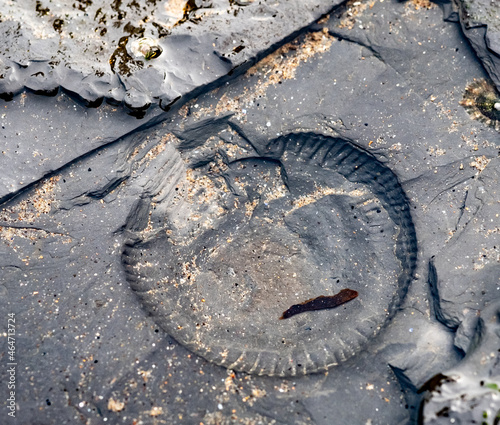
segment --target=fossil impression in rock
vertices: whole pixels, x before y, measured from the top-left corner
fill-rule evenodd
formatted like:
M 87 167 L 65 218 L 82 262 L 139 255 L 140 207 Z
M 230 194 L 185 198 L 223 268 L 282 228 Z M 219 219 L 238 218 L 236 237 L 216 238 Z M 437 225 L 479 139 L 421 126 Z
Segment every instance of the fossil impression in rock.
M 357 147 L 349 140 L 310 133 L 291 133 L 270 141 L 265 149 L 230 160 L 230 155 L 216 155 L 204 160 L 193 160 L 201 148 L 183 149 L 180 155 L 175 188 L 162 183 L 163 194 L 151 194 L 148 207 L 152 215 L 164 207 L 161 228 L 153 232 L 140 232 L 125 245 L 122 257 L 128 280 L 146 312 L 169 334 L 186 347 L 206 359 L 224 367 L 257 375 L 294 376 L 323 371 L 355 355 L 385 326 L 401 303 L 412 277 L 416 261 L 417 243 L 408 200 L 395 174 L 370 154 Z M 335 308 L 308 311 L 280 321 L 279 316 L 291 306 L 313 298 L 338 294 L 344 287 L 359 295 Z

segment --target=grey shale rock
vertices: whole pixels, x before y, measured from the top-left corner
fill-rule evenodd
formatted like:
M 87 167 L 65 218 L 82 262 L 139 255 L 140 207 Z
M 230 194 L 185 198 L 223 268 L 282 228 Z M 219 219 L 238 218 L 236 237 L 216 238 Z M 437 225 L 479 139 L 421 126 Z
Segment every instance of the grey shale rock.
M 423 424 L 447 424 L 451 423 L 464 424 L 497 424 L 500 420 L 500 300 L 497 299 L 482 310 L 466 357 L 454 368 L 446 371 L 434 377 L 422 387 L 420 391 L 427 391 L 423 405 L 421 419 Z
M 500 91 L 500 2 L 492 0 L 456 0 L 459 5 L 460 19 L 463 31 L 470 42 L 499 91 Z
M 28 90 L 8 105 L 11 112 L 17 109 L 31 124 L 29 129 L 5 119 L 6 115 L 1 115 L 4 138 L 24 140 L 21 144 L 12 142 L 2 153 L 0 164 L 6 175 L 0 185 L 0 201 L 5 201 L 34 182 L 67 164 L 129 133 L 153 124 L 162 111 L 149 107 L 155 104 L 167 109 L 182 96 L 191 97 L 202 89 L 223 83 L 218 79 L 229 79 L 251 66 L 255 61 L 332 9 L 340 0 L 326 2 L 289 0 L 277 2 L 219 0 L 214 2 L 197 1 L 165 1 L 141 0 L 126 4 L 120 2 L 65 1 L 55 2 L 43 0 L 34 2 L 8 1 L 3 3 L 0 13 L 0 98 L 9 101 L 24 90 Z M 160 56 L 149 60 L 134 55 L 133 44 L 144 37 L 151 37 L 164 49 Z M 31 96 L 30 92 L 57 97 L 51 102 Z M 128 119 L 126 111 L 141 119 L 147 114 L 147 120 L 140 122 Z M 109 126 L 100 127 L 96 121 L 113 120 Z M 104 98 L 108 104 L 96 110 L 84 108 L 101 106 Z M 116 109 L 115 105 L 126 104 L 127 110 Z M 78 100 L 76 105 L 66 94 Z M 25 137 L 27 131 L 36 137 Z M 54 127 L 55 121 L 65 124 Z
M 162 219 L 166 228 L 143 232 L 150 223 L 142 214 L 136 214 L 130 226 L 143 234 L 126 245 L 123 258 L 128 280 L 147 311 L 163 329 L 184 345 L 205 358 L 230 369 L 261 375 L 294 376 L 323 371 L 344 361 L 361 351 L 392 317 L 405 296 L 416 265 L 417 243 L 407 199 L 396 176 L 371 155 L 359 149 L 349 140 L 310 133 L 290 133 L 241 154 L 239 160 L 231 159 L 235 144 L 217 144 L 221 158 L 207 159 L 201 163 L 196 152 L 210 152 L 211 137 L 207 134 L 207 144 L 183 151 L 182 160 L 190 165 L 186 168 L 173 162 L 171 168 L 183 173 L 176 178 L 176 190 L 162 190 L 150 193 L 151 201 L 145 211 L 153 215 L 160 209 L 168 211 Z M 323 295 L 333 295 L 346 288 L 359 292 L 359 298 L 339 307 L 335 313 L 330 310 L 310 312 L 284 320 L 277 320 L 289 307 Z M 172 181 L 172 176 L 165 172 L 164 179 Z
M 342 1 L 296 0 L 267 1 L 201 0 L 180 1 L 136 0 L 128 4 L 120 0 L 110 1 L 63 1 L 38 0 L 34 2 L 6 0 L 0 12 L 0 98 L 11 99 L 26 87 L 36 93 L 51 95 L 57 93 L 59 86 L 90 106 L 98 106 L 105 99 L 114 104 L 122 102 L 138 114 L 154 103 L 166 108 L 182 96 L 234 73 L 249 66 L 272 49 L 328 12 Z M 134 53 L 134 42 L 144 37 L 152 39 L 162 48 L 162 54 L 150 59 Z
M 202 1 L 190 2 L 189 19 L 171 29 L 185 32 L 178 45 L 195 50 L 171 81 L 171 91 L 190 90 L 167 110 L 144 106 L 158 102 L 147 87 L 162 87 L 156 64 L 170 57 L 168 40 L 137 6 L 112 2 L 97 13 L 97 5 L 79 1 L 66 8 L 75 40 L 65 33 L 65 16 L 49 15 L 63 5 L 37 2 L 32 17 L 25 13 L 26 29 L 57 18 L 66 53 L 82 47 L 82 55 L 72 59 L 88 71 L 96 64 L 84 44 L 101 43 L 105 27 L 116 41 L 97 66 L 105 69 L 122 36 L 130 37 L 114 57 L 115 73 L 89 78 L 67 67 L 46 84 L 48 97 L 24 90 L 15 81 L 29 61 L 28 37 L 11 31 L 6 40 L 18 40 L 23 63 L 14 66 L 11 101 L 1 101 L 0 318 L 16 313 L 17 422 L 49 424 L 157 423 L 202 424 L 404 424 L 417 422 L 424 392 L 418 390 L 434 376 L 457 369 L 465 377 L 481 370 L 475 354 L 490 354 L 495 343 L 492 306 L 499 300 L 499 127 L 471 113 L 474 101 L 495 120 L 480 96 L 464 98 L 475 81 L 491 82 L 457 22 L 443 21 L 443 12 L 426 0 L 348 2 L 310 26 L 312 12 L 305 13 L 307 22 L 283 32 L 266 18 L 251 42 L 266 46 L 230 75 L 231 63 L 213 55 L 205 63 L 225 76 L 208 81 L 212 68 L 197 79 L 200 64 L 189 60 L 213 52 L 191 20 L 206 12 L 198 25 L 218 19 Z M 205 354 L 195 347 L 216 341 L 235 350 L 287 351 L 292 366 L 272 375 L 272 364 L 231 360 L 237 371 L 224 367 L 221 352 Z M 308 312 L 280 321 L 283 310 L 308 298 L 336 293 L 345 287 L 357 290 L 358 297 L 334 309 Z M 243 30 L 252 22 L 247 10 L 260 19 L 276 4 L 232 2 L 223 8 L 245 16 Z M 243 56 L 231 25 L 209 28 L 231 42 L 219 52 Z M 94 20 L 99 30 L 83 44 L 78 42 L 77 18 Z M 132 16 L 144 19 L 144 33 L 131 35 L 123 30 Z M 288 1 L 282 12 L 298 23 L 304 4 Z M 2 318 L 0 358 L 6 359 L 4 322 Z M 27 10 L 26 3 L 8 2 L 5 10 Z M 127 92 L 136 117 L 120 104 Z M 132 68 L 130 78 L 119 75 L 121 63 Z M 47 44 L 33 51 L 41 57 L 52 48 Z M 9 381 L 7 368 L 0 368 L 0 383 Z M 120 24 L 120 28 L 98 22 L 102 18 Z M 186 280 L 165 285 L 165 277 Z M 212 316 L 204 324 L 197 321 L 207 312 Z M 6 411 L 6 398 L 0 398 L 0 410 Z M 317 349 L 334 342 L 331 352 Z M 138 6 L 154 9 L 152 1 Z M 425 408 L 437 406 L 431 398 Z M 6 29 L 13 21 L 1 20 Z
M 428 279 L 433 300 L 433 310 L 437 319 L 451 329 L 458 329 L 455 345 L 466 353 L 476 325 L 477 316 L 486 304 L 500 298 L 500 238 L 498 212 L 499 187 L 497 183 L 500 177 L 500 160 L 494 157 L 487 165 L 469 186 L 465 193 L 460 216 L 453 236 L 450 240 L 446 250 L 430 259 Z M 472 165 L 483 167 L 473 160 Z M 450 264 L 454 265 L 451 269 Z

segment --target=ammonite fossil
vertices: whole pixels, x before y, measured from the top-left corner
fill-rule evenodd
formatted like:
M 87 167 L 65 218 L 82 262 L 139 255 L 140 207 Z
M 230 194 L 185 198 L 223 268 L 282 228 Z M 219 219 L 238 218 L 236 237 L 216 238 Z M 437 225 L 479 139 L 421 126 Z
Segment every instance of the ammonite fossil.
M 123 261 L 131 287 L 141 301 L 144 308 L 163 329 L 180 343 L 206 359 L 228 368 L 258 375 L 294 376 L 325 370 L 355 355 L 383 328 L 403 299 L 415 268 L 417 245 L 407 198 L 395 174 L 370 154 L 344 139 L 308 133 L 293 133 L 273 140 L 261 152 L 232 160 L 220 156 L 204 161 L 189 161 L 190 150 L 182 151 L 185 178 L 169 194 L 152 200 L 155 208 L 168 203 L 163 228 L 151 236 L 139 236 L 127 243 L 123 252 Z M 322 296 L 333 296 L 340 293 L 347 296 L 336 308 L 308 311 L 280 321 L 279 316 L 291 306 Z

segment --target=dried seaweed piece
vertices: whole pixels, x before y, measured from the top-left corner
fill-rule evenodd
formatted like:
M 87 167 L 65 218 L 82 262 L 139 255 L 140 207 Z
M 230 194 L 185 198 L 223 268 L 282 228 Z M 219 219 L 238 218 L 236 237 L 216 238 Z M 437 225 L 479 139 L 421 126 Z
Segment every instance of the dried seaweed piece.
M 331 296 L 321 296 L 307 300 L 299 304 L 293 305 L 283 313 L 279 320 L 281 320 L 289 318 L 293 316 L 304 312 L 334 308 L 352 300 L 358 296 L 358 292 L 347 288 L 345 288 L 335 295 Z

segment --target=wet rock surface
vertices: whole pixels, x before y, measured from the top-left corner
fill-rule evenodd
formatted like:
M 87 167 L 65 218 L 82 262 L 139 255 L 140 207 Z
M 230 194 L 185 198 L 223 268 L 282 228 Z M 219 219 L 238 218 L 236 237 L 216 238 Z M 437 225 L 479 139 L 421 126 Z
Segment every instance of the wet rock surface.
M 463 361 L 454 368 L 434 377 L 421 388 L 427 392 L 422 408 L 422 417 L 427 424 L 435 424 L 455 422 L 464 423 L 498 423 L 500 419 L 500 381 L 499 359 L 500 353 L 498 346 L 500 315 L 498 299 L 482 311 L 476 327 L 474 337 L 469 346 L 467 355 Z
M 57 93 L 59 87 L 91 106 L 98 106 L 105 99 L 113 103 L 123 103 L 137 114 L 154 103 L 166 108 L 181 97 L 211 84 L 240 67 L 245 68 L 277 43 L 306 27 L 342 1 L 336 0 L 327 2 L 287 0 L 283 2 L 275 2 L 219 0 L 214 1 L 196 0 L 135 0 L 128 4 L 118 0 L 108 2 L 38 0 L 34 2 L 6 1 L 0 16 L 0 32 L 3 42 L 0 52 L 0 97 L 8 100 L 26 88 L 38 93 L 49 94 Z M 137 47 L 144 38 L 150 40 L 153 54 Z
M 230 140 L 223 143 L 223 131 L 217 135 L 204 135 L 219 140 L 215 157 L 207 163 L 208 158 L 200 164 L 200 149 L 206 155 L 213 155 L 209 145 L 186 150 L 172 167 L 180 174 L 176 178 L 167 174 L 166 179 L 176 179 L 175 192 L 162 185 L 160 190 L 148 194 L 152 200 L 146 208 L 154 219 L 158 209 L 167 213 L 155 221 L 166 223 L 168 228 L 151 229 L 141 215 L 132 226 L 144 233 L 128 243 L 123 254 L 123 261 L 131 287 L 143 302 L 145 308 L 170 335 L 203 357 L 231 369 L 260 375 L 295 376 L 325 370 L 355 355 L 383 328 L 403 299 L 415 269 L 417 242 L 407 199 L 395 175 L 372 156 L 358 149 L 349 140 L 308 133 L 292 133 L 272 140 L 265 146 L 254 145 L 250 151 Z M 332 296 L 347 288 L 362 295 L 333 315 L 331 311 L 312 313 L 277 322 L 279 312 L 322 295 Z M 240 159 L 228 159 L 237 152 Z M 182 159 L 192 166 L 183 167 Z
M 470 42 L 499 91 L 500 89 L 500 6 L 496 1 L 480 0 L 458 0 L 461 22 L 464 33 Z
M 488 124 L 462 102 L 473 81 L 491 81 L 456 21 L 443 19 L 443 11 L 432 3 L 385 1 L 349 2 L 313 24 L 324 10 L 291 2 L 279 8 L 298 24 L 276 32 L 265 27 L 247 60 L 264 55 L 254 66 L 211 86 L 207 79 L 172 84 L 172 90 L 190 92 L 165 111 L 153 104 L 150 87 L 130 84 L 131 102 L 140 97 L 153 105 L 135 118 L 126 107 L 105 103 L 93 108 L 82 104 L 90 99 L 67 89 L 51 97 L 37 95 L 24 79 L 2 105 L 1 264 L 0 308 L 6 325 L 8 312 L 16 314 L 17 423 L 264 423 L 309 424 L 354 423 L 392 424 L 457 420 L 473 404 L 486 423 L 494 423 L 498 409 L 498 300 L 500 296 L 499 168 L 500 136 L 496 125 Z M 320 295 L 333 295 L 346 287 L 358 291 L 358 297 L 334 309 L 307 312 L 282 321 L 278 317 L 292 305 Z M 163 51 L 145 67 L 125 81 L 163 85 L 154 64 L 169 56 L 167 42 L 187 21 L 159 40 Z M 185 46 L 194 46 L 193 60 L 208 49 L 186 37 Z M 288 368 L 277 368 L 279 355 L 291 361 Z M 237 6 L 246 14 L 258 2 Z M 81 78 L 65 77 L 68 84 L 80 84 Z M 9 381 L 4 367 L 0 382 Z M 146 31 L 140 37 L 159 38 Z M 227 74 L 231 65 L 211 81 Z M 46 23 L 44 14 L 33 21 Z M 6 363 L 6 342 L 1 351 Z

